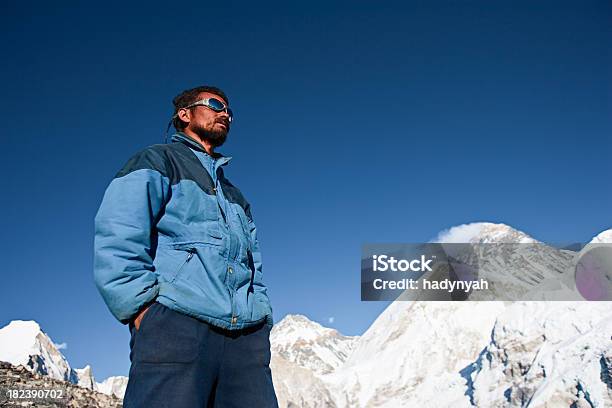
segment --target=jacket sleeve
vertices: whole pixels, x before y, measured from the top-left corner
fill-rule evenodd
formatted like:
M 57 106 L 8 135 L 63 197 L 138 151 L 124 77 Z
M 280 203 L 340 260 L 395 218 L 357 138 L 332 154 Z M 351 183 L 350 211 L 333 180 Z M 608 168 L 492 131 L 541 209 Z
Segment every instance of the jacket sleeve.
M 154 232 L 156 223 L 163 210 L 164 204 L 169 193 L 169 180 L 163 173 L 163 161 L 158 152 L 146 150 L 133 157 L 111 182 L 106 191 L 95 219 L 94 260 L 94 278 L 96 285 L 112 314 L 121 322 L 125 324 L 131 321 L 141 308 L 155 299 L 159 290 L 157 275 L 154 271 L 153 261 L 156 249 L 156 242 Z
M 250 208 L 248 208 L 247 213 L 249 232 L 251 237 L 252 247 L 252 254 L 254 269 L 255 270 L 253 282 L 253 290 L 265 298 L 266 302 L 270 305 L 270 303 L 267 292 L 267 288 L 263 282 L 262 260 L 260 247 L 259 246 L 259 241 L 257 237 L 257 229 L 251 215 Z M 270 312 L 267 318 L 267 322 L 271 327 L 273 324 L 273 319 L 271 305 L 270 307 Z

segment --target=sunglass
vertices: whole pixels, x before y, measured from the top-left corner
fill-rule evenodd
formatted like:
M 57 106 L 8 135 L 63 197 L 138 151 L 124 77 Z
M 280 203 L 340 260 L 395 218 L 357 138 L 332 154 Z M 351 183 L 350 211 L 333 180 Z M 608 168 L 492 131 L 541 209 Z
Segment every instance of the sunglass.
M 221 101 L 215 98 L 208 98 L 199 100 L 183 108 L 185 109 L 190 108 L 196 106 L 204 106 L 211 109 L 216 112 L 226 112 L 229 117 L 229 121 L 232 122 L 233 118 L 233 111 L 228 107 Z

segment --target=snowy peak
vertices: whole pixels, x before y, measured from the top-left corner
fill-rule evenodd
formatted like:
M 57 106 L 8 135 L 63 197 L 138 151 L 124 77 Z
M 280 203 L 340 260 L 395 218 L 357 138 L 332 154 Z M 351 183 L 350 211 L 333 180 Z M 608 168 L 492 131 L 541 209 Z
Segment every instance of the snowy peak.
M 354 408 L 359 407 L 393 408 L 398 407 L 517 407 L 521 406 L 548 407 L 612 407 L 612 311 L 606 302 L 441 302 L 395 301 L 383 312 L 363 335 L 352 339 L 347 357 L 333 369 L 321 370 L 331 360 L 323 353 L 330 350 L 328 341 L 323 348 L 316 341 L 344 336 L 336 332 L 332 337 L 326 329 L 302 316 L 289 316 L 273 330 L 273 375 L 279 401 L 285 406 Z M 451 228 L 438 235 L 437 242 L 476 243 L 536 243 L 540 245 L 486 245 L 481 248 L 493 262 L 483 265 L 483 270 L 495 270 L 510 281 L 512 290 L 520 291 L 552 282 L 562 284 L 560 272 L 570 269 L 576 253 L 544 245 L 522 232 L 503 224 L 474 223 Z M 595 243 L 612 242 L 612 231 L 608 229 L 593 239 Z M 529 285 L 514 283 L 528 279 Z
M 123 398 L 127 382 L 127 377 L 111 377 L 102 383 L 96 383 L 92 368 L 88 365 L 81 369 L 72 369 L 67 360 L 56 345 L 46 333 L 42 330 L 37 322 L 31 321 L 14 320 L 0 330 L 0 361 L 8 362 L 14 366 L 23 366 L 30 372 L 55 379 L 69 382 L 88 389 Z
M 34 321 L 13 320 L 6 326 L 0 329 L 0 360 L 9 361 L 21 356 L 25 350 L 29 350 L 35 345 L 38 334 L 44 334 L 37 323 Z
M 439 233 L 437 237 L 431 242 L 446 243 L 468 243 L 472 244 L 495 243 L 537 243 L 539 242 L 528 235 L 505 224 L 500 224 L 485 222 L 476 222 L 452 227 Z
M 81 369 L 76 369 L 74 370 L 76 374 L 77 380 L 77 385 L 88 389 L 97 390 L 95 379 L 93 375 L 93 371 L 89 365 Z
M 612 229 L 609 229 L 602 232 L 593 238 L 593 239 L 589 242 L 593 244 L 608 243 L 612 243 Z
M 344 336 L 334 329 L 326 328 L 302 315 L 289 315 L 273 327 L 271 335 L 272 352 L 278 356 L 301 367 L 311 370 L 315 373 L 322 374 L 332 372 L 346 360 L 350 353 L 356 337 Z
M 119 398 L 123 399 L 125 392 L 127 387 L 128 377 L 122 376 L 113 376 L 108 378 L 101 383 L 97 383 L 96 386 L 97 391 L 109 395 L 114 395 Z
M 478 271 L 478 277 L 490 281 L 491 287 L 486 291 L 478 291 L 471 294 L 470 300 L 494 300 L 498 299 L 519 300 L 527 299 L 536 300 L 579 299 L 578 294 L 571 290 L 573 283 L 573 260 L 576 254 L 571 251 L 559 250 L 536 240 L 526 234 L 507 225 L 482 222 L 460 225 L 441 232 L 435 241 L 441 243 L 447 254 L 452 256 L 458 263 L 471 266 Z M 443 245 L 447 244 L 465 243 L 469 245 Z
M 30 321 L 15 320 L 10 322 L 8 325 L 0 329 L 0 361 L 5 361 L 15 365 L 23 365 L 31 371 L 39 374 L 48 376 L 60 380 L 69 381 L 75 383 L 78 381 L 75 373 L 70 367 L 67 361 L 50 338 L 44 333 L 36 322 Z
M 305 316 L 301 315 L 288 315 L 274 326 L 271 335 L 279 340 L 283 339 L 287 341 L 306 340 L 306 341 L 313 340 L 322 336 L 341 336 L 336 330 L 324 327 L 318 323 L 309 319 Z

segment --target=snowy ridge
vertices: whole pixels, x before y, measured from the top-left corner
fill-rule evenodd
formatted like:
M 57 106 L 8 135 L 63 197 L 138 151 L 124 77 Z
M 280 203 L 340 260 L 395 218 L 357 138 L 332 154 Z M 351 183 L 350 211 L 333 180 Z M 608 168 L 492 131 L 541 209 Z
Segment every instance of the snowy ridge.
M 344 363 L 351 351 L 353 344 L 357 337 L 344 336 L 334 329 L 326 328 L 302 315 L 288 315 L 283 320 L 273 327 L 271 334 L 271 348 L 274 353 L 288 361 L 319 374 L 325 374 L 331 372 Z
M 395 301 L 383 312 L 363 335 L 352 340 L 348 357 L 338 366 L 338 359 L 330 359 L 337 368 L 323 372 L 300 362 L 330 358 L 324 344 L 316 348 L 300 346 L 302 339 L 317 339 L 322 331 L 321 325 L 292 317 L 278 323 L 284 333 L 298 333 L 273 338 L 281 344 L 278 348 L 273 345 L 272 366 L 275 386 L 281 407 L 486 407 L 612 407 L 612 309 L 607 302 L 439 302 Z M 540 243 L 527 235 L 504 224 L 476 223 L 449 229 L 438 235 L 438 242 L 502 243 Z M 567 267 L 578 254 L 541 245 L 543 250 L 521 255 L 526 264 L 539 273 Z M 558 285 L 562 291 L 563 280 L 553 276 L 537 276 L 536 285 Z M 509 262 L 509 254 L 501 251 L 496 266 L 502 268 Z M 596 242 L 611 242 L 612 232 L 597 235 Z M 289 362 L 284 353 L 289 348 Z
M 271 335 L 272 373 L 280 407 L 331 408 L 367 407 L 466 407 L 593 408 L 612 407 L 612 309 L 609 302 L 422 302 L 409 300 L 392 302 L 362 336 L 349 337 L 299 315 L 289 315 L 274 326 Z M 59 349 L 36 322 L 17 320 L 0 329 L 0 360 L 23 366 L 33 372 L 122 398 L 127 384 L 127 377 L 111 377 L 100 383 L 96 383 L 91 366 L 73 370 Z M 532 286 L 549 285 L 563 290 L 564 281 L 553 273 L 576 261 L 580 254 L 541 245 L 542 250 L 518 254 L 499 251 L 488 266 L 502 269 L 519 259 L 530 267 L 523 276 L 508 275 L 509 280 L 532 280 Z M 452 228 L 438 235 L 439 242 L 502 243 L 540 243 L 527 235 L 504 224 L 475 223 Z M 598 245 L 612 242 L 612 229 L 595 236 L 590 244 Z
M 612 358 L 612 310 L 606 302 L 521 302 L 508 307 L 498 319 L 493 329 L 491 341 L 474 364 L 475 369 L 471 377 L 473 385 L 473 402 L 478 406 L 564 406 L 612 406 L 612 383 L 606 381 L 610 374 L 610 362 Z
M 343 400 L 340 406 L 353 407 L 378 406 L 432 406 L 432 400 L 441 406 L 468 406 L 464 393 L 464 380 L 460 373 L 488 343 L 490 332 L 496 317 L 504 308 L 503 302 L 460 303 L 456 302 L 393 302 L 381 315 L 361 338 L 353 353 L 342 368 L 327 379 L 334 387 L 337 400 Z
M 493 282 L 490 291 L 473 293 L 470 300 L 518 299 L 553 300 L 563 299 L 582 300 L 581 296 L 574 290 L 574 264 L 576 256 L 575 252 L 556 248 L 546 245 L 530 236 L 507 225 L 481 222 L 453 227 L 440 233 L 432 242 L 447 243 L 489 244 L 470 247 L 473 252 L 455 254 L 456 259 L 467 265 L 478 265 L 479 277 Z M 457 247 L 448 246 L 448 250 L 455 252 Z M 413 298 L 418 299 L 414 293 Z
M 594 244 L 603 243 L 612 243 L 612 229 L 608 229 L 608 230 L 602 232 L 593 238 L 593 239 L 589 242 Z
M 288 315 L 273 327 L 270 338 L 272 355 L 271 366 L 274 384 L 280 406 L 294 406 L 308 408 L 315 408 L 323 406 L 331 408 L 336 406 L 328 386 L 318 377 L 332 372 L 344 363 L 350 354 L 357 337 L 344 336 L 334 329 L 326 328 L 302 315 Z
M 73 369 L 50 337 L 42 330 L 37 322 L 31 321 L 14 320 L 0 330 L 0 361 L 8 362 L 14 366 L 23 366 L 28 370 L 33 373 L 68 382 L 82 387 L 123 398 L 128 377 L 111 377 L 102 383 L 96 383 L 92 370 L 89 365 L 81 369 Z
M 128 377 L 122 376 L 111 376 L 105 380 L 101 383 L 96 383 L 96 389 L 100 392 L 109 395 L 114 395 L 122 399 L 125 393 L 127 387 Z
M 437 237 L 430 242 L 440 243 L 468 243 L 472 244 L 495 243 L 541 243 L 528 235 L 505 224 L 498 224 L 486 222 L 476 222 L 452 227 L 439 233 Z
M 75 371 L 73 371 L 65 358 L 48 336 L 44 333 L 36 322 L 30 321 L 15 320 L 10 322 L 8 325 L 0 329 L 0 361 L 10 362 L 14 365 L 23 365 L 31 371 L 39 374 L 46 375 L 52 378 L 77 383 L 78 379 Z
M 81 369 L 74 369 L 77 375 L 78 380 L 77 385 L 86 388 L 93 390 L 97 390 L 97 384 L 95 381 L 91 367 L 88 365 Z

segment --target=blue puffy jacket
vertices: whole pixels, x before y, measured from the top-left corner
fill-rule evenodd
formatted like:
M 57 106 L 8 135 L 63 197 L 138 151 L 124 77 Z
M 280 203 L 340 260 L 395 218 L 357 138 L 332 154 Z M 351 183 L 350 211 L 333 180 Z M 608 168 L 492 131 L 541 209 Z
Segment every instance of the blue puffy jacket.
M 172 143 L 150 146 L 131 158 L 109 185 L 95 219 L 95 245 L 94 277 L 97 286 L 111 312 L 121 323 L 128 323 L 147 305 L 154 300 L 172 309 L 197 318 L 219 327 L 232 330 L 256 325 L 265 321 L 272 326 L 272 311 L 265 286 L 262 281 L 262 262 L 256 232 L 249 205 L 239 190 L 224 177 L 223 168 L 231 158 L 222 156 L 214 158 L 208 155 L 199 144 L 181 132 L 173 136 Z

